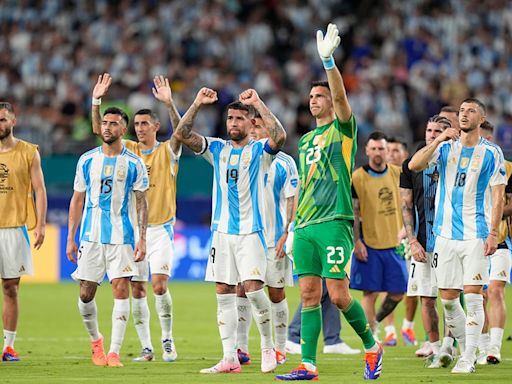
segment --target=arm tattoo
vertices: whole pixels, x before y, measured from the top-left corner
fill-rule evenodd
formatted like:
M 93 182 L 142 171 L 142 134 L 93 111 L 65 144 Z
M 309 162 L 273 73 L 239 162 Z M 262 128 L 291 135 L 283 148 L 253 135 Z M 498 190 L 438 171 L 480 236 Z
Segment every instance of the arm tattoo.
M 167 105 L 167 108 L 170 119 L 173 129 L 176 129 L 179 123 L 181 118 L 177 109 L 174 103 L 174 102 L 171 101 L 170 105 Z
M 92 122 L 93 134 L 98 135 L 102 134 L 101 133 L 101 126 L 102 120 L 100 112 L 100 106 L 98 105 L 93 105 L 92 108 Z
M 286 133 L 281 123 L 272 113 L 268 108 L 263 108 L 265 110 L 259 111 L 265 123 L 269 130 L 270 137 L 279 149 L 282 147 L 285 141 L 286 137 Z
M 196 153 L 201 151 L 203 147 L 204 138 L 192 130 L 193 123 L 196 116 L 199 111 L 200 107 L 192 104 L 179 123 L 176 129 L 175 134 L 180 141 L 189 148 Z
M 400 188 L 401 202 L 401 207 L 403 219 L 404 226 L 406 230 L 407 235 L 409 239 L 415 238 L 414 224 L 413 205 L 412 189 Z
M 146 192 L 139 191 L 135 191 L 136 202 L 136 206 L 138 221 L 139 237 L 144 240 L 146 239 L 146 235 L 148 215 L 146 195 Z
M 287 230 L 289 225 L 293 220 L 295 215 L 294 208 L 294 196 L 293 196 L 286 199 L 286 213 L 287 223 L 285 229 L 286 230 Z

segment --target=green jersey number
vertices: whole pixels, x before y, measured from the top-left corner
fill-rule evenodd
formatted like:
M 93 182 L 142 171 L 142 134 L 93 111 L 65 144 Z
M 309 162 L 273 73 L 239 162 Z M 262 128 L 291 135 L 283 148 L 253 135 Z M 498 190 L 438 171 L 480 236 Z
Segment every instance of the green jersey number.
M 307 149 L 306 158 L 306 164 L 308 164 L 309 165 L 317 162 L 320 161 L 321 155 L 320 148 L 319 146 L 315 146 L 315 147 Z
M 332 246 L 328 246 L 326 247 L 327 255 L 327 263 L 330 264 L 342 264 L 344 261 L 344 251 L 343 247 L 339 246 L 336 247 Z

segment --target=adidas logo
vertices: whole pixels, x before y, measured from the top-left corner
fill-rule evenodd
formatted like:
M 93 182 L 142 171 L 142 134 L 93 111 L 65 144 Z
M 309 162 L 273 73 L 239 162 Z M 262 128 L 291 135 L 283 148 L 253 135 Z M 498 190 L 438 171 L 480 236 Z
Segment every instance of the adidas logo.
M 472 280 L 481 281 L 482 279 L 482 278 L 481 274 L 479 274 L 475 275 L 472 279 Z
M 265 324 L 270 322 L 270 319 L 266 319 L 259 324 Z
M 24 272 L 25 270 L 25 266 L 24 268 L 23 264 L 19 270 L 19 272 Z
M 240 322 L 241 322 L 244 321 L 242 322 L 248 321 L 243 317 L 241 317 L 237 320 Z
M 131 267 L 130 266 L 126 266 L 122 271 L 123 272 L 131 272 L 133 271 Z
M 127 319 L 125 315 L 122 315 L 118 317 L 117 316 L 116 320 L 125 321 L 127 321 Z
M 225 325 L 225 323 L 221 321 L 219 321 L 218 323 L 218 327 L 219 326 Z
M 277 327 L 275 328 L 278 328 L 282 329 L 287 327 L 287 325 L 283 323 L 280 324 L 275 326 Z
M 476 326 L 480 325 L 478 323 L 474 321 L 471 321 L 466 324 L 469 326 Z
M 253 269 L 250 275 L 253 276 L 261 276 L 261 274 L 258 268 L 254 268 L 256 269 Z
M 340 267 L 339 269 L 338 265 L 334 265 L 329 271 L 331 273 L 337 273 L 341 272 Z
M 497 274 L 499 275 L 497 276 L 503 277 L 507 277 L 507 273 L 503 270 Z
M 138 320 L 140 321 L 136 321 L 135 323 L 136 327 L 137 325 L 141 325 L 145 322 Z
M 161 270 L 165 271 L 169 271 L 169 266 L 166 264 L 162 266 L 161 269 Z
M 284 278 L 281 278 L 278 282 L 279 284 L 283 284 L 284 282 Z

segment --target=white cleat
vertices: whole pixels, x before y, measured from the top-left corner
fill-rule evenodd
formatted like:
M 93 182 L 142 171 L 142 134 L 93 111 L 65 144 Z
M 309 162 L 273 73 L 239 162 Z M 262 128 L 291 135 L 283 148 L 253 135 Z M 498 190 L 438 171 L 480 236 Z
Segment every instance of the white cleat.
M 133 359 L 134 362 L 149 362 L 153 360 L 154 359 L 154 355 L 152 350 L 149 348 L 144 348 L 139 356 Z
M 360 349 L 354 349 L 350 347 L 347 343 L 343 342 L 340 343 L 332 345 L 325 345 L 323 349 L 323 353 L 326 354 L 341 354 L 350 355 L 362 353 Z
M 415 355 L 418 357 L 428 357 L 434 354 L 431 346 L 429 342 L 427 341 L 423 343 L 423 344 L 417 351 L 416 349 Z
M 499 364 L 501 361 L 501 354 L 499 349 L 495 347 L 490 347 L 488 353 L 487 352 L 487 357 L 486 359 L 488 364 Z
M 214 366 L 209 368 L 201 369 L 199 373 L 206 374 L 211 374 L 232 373 L 241 373 L 241 368 L 238 359 L 234 359 L 231 361 L 224 359 L 218 363 Z
M 301 354 L 301 345 L 297 343 L 287 340 L 286 342 L 285 349 L 286 353 L 291 354 Z
M 477 358 L 476 363 L 478 365 L 486 365 L 488 364 L 487 359 L 487 353 L 480 353 Z
M 266 349 L 262 349 L 261 356 L 261 371 L 264 373 L 268 373 L 273 372 L 276 368 L 277 366 L 276 353 L 274 348 L 264 348 Z
M 177 358 L 177 354 L 174 343 L 172 340 L 168 339 L 162 341 L 163 354 L 162 355 L 162 360 L 166 362 L 174 362 Z
M 466 374 L 473 373 L 475 372 L 475 368 L 473 362 L 465 360 L 465 359 L 461 357 L 457 362 L 453 369 L 452 368 L 451 373 L 460 374 Z

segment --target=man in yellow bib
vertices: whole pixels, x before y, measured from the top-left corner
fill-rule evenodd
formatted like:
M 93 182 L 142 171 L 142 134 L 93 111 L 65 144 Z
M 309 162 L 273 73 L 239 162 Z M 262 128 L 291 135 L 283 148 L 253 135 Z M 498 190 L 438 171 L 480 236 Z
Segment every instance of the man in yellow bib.
M 39 249 L 44 241 L 47 205 L 46 191 L 41 166 L 41 161 L 37 146 L 14 137 L 13 130 L 16 123 L 16 117 L 11 104 L 6 102 L 0 102 L 0 276 L 2 280 L 3 294 L 3 325 L 4 343 L 2 357 L 2 361 L 19 361 L 19 357 L 13 347 L 15 339 L 19 308 L 18 303 L 18 292 L 21 275 L 32 274 L 32 265 L 29 239 L 27 229 L 34 229 L 34 248 Z M 34 191 L 36 196 L 35 207 L 33 197 Z
M 150 335 L 150 314 L 146 295 L 146 286 L 150 269 L 157 314 L 159 318 L 162 332 L 161 336 L 163 352 L 162 359 L 168 362 L 176 360 L 177 356 L 172 334 L 172 301 L 168 288 L 168 280 L 171 274 L 174 250 L 173 237 L 173 228 L 176 212 L 176 181 L 178 170 L 178 164 L 181 153 L 181 143 L 172 135 L 170 139 L 164 142 L 158 142 L 156 136 L 160 126 L 157 115 L 149 109 L 141 109 L 134 114 L 134 126 L 138 141 L 123 140 L 124 145 L 143 160 L 147 168 L 150 185 L 147 193 L 149 210 L 147 236 L 147 256 L 145 261 L 139 263 L 139 274 L 132 278 L 132 311 L 136 328 L 142 347 L 142 354 L 133 361 L 144 362 L 153 360 L 154 352 Z M 161 76 L 155 76 L 153 92 L 154 96 L 167 107 L 173 128 L 177 127 L 180 117 L 173 101 L 169 80 Z M 106 95 L 112 81 L 111 76 L 107 73 L 100 76 L 93 92 L 92 106 L 93 132 L 98 135 L 101 129 L 100 103 L 102 97 Z

